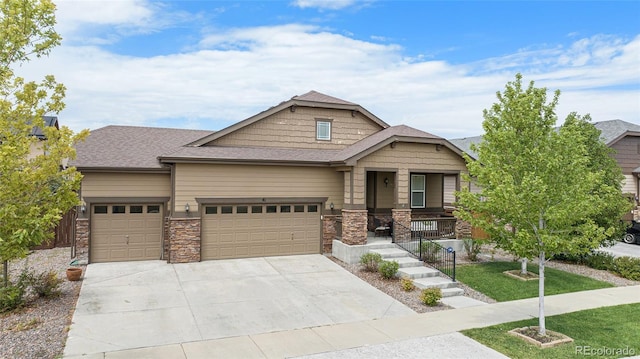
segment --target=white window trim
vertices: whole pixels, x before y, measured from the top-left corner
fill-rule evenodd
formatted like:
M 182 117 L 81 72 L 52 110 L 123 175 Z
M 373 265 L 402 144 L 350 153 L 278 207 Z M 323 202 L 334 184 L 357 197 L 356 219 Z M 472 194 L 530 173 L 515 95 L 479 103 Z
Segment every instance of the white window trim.
M 331 141 L 332 129 L 332 122 L 329 120 L 316 120 L 316 139 L 322 141 Z M 321 137 L 320 134 L 320 129 L 321 125 L 327 125 L 328 129 L 328 136 L 326 137 Z
M 410 192 L 410 207 L 413 208 L 425 208 L 426 204 L 426 175 L 413 174 L 411 175 Z M 418 190 L 414 189 L 414 178 L 416 178 L 417 177 L 422 177 L 423 184 L 424 188 L 422 190 Z M 420 205 L 414 205 L 413 198 L 414 193 L 421 193 L 422 195 L 422 204 Z

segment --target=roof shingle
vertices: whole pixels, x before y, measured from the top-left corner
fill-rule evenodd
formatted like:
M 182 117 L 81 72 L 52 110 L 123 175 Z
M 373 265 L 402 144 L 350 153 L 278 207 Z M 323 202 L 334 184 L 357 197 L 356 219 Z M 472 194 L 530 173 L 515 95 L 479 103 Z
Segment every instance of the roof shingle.
M 161 169 L 162 165 L 158 160 L 158 156 L 175 150 L 188 143 L 212 133 L 212 131 L 123 126 L 108 126 L 92 131 L 86 141 L 76 144 L 77 158 L 69 163 L 79 169 L 94 168 L 154 169 Z

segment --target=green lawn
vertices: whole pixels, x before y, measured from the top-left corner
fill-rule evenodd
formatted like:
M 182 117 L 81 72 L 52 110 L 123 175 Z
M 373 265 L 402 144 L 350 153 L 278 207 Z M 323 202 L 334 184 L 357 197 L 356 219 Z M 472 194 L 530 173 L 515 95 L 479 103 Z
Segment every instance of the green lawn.
M 574 343 L 569 343 L 553 348 L 541 349 L 507 333 L 511 329 L 538 325 L 538 318 L 487 327 L 462 331 L 467 336 L 513 359 L 524 358 L 572 358 L 593 356 L 599 358 L 617 358 L 629 356 L 640 355 L 640 341 L 638 336 L 640 332 L 640 304 L 629 304 L 582 311 L 566 314 L 546 317 L 546 329 L 564 334 L 574 339 Z M 616 355 L 616 350 L 625 351 Z
M 522 265 L 518 262 L 490 262 L 479 264 L 461 265 L 456 268 L 456 279 L 474 289 L 498 301 L 508 301 L 538 296 L 538 280 L 524 281 L 509 277 L 502 272 L 509 270 L 517 270 Z M 587 277 L 545 267 L 545 295 L 549 295 L 612 287 L 609 283 L 595 280 Z M 530 263 L 527 269 L 532 272 L 538 273 L 538 266 Z

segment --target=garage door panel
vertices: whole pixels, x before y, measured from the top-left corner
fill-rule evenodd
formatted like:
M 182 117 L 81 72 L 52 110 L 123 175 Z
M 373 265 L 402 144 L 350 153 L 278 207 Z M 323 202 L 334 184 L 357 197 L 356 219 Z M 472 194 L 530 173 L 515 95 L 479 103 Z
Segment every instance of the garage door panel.
M 320 212 L 308 212 L 309 205 L 275 205 L 260 205 L 241 205 L 241 211 L 246 213 L 238 213 L 238 206 L 232 206 L 232 213 L 222 214 L 218 212 L 209 214 L 204 211 L 202 226 L 202 259 L 239 258 L 248 257 L 282 255 L 320 253 Z M 313 210 L 317 210 L 318 204 L 312 204 Z M 267 213 L 275 208 L 276 213 Z
M 110 204 L 106 205 L 95 205 L 94 208 L 99 206 L 103 213 L 92 212 L 91 224 L 90 262 L 103 262 L 160 259 L 162 251 L 163 216 L 161 212 L 155 213 L 139 213 L 142 207 L 145 212 L 147 205 L 141 204 L 124 205 L 120 204 Z M 123 208 L 125 213 L 113 213 L 114 209 L 123 212 Z M 151 205 L 161 208 L 161 206 L 153 204 Z

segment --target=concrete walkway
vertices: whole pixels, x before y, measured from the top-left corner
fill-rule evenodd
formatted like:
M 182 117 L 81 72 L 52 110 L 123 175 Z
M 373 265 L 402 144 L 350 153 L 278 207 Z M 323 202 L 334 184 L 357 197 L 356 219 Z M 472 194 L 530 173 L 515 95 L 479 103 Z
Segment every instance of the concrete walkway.
M 144 348 L 81 356 L 85 359 L 104 358 L 254 358 L 280 358 L 306 356 L 313 358 L 343 358 L 399 357 L 399 350 L 406 350 L 406 345 L 419 345 L 414 357 L 461 358 L 481 357 L 486 358 L 504 358 L 504 356 L 469 339 L 456 333 L 461 330 L 486 326 L 538 317 L 538 298 L 521 300 L 399 317 L 386 318 L 292 330 Z M 545 309 L 548 316 L 607 306 L 635 303 L 640 303 L 640 286 L 628 286 L 603 289 L 549 296 L 545 297 Z M 144 337 L 144 331 L 136 334 Z

